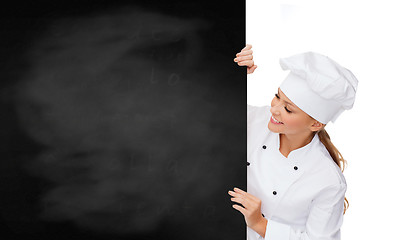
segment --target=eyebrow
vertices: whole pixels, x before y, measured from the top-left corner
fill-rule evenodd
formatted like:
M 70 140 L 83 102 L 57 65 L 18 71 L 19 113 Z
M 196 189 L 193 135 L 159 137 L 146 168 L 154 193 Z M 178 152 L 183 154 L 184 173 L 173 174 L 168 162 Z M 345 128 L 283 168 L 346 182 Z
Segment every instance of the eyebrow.
M 291 103 L 285 100 L 283 100 L 283 101 L 292 106 L 294 107 L 296 106 Z M 278 95 L 280 95 L 279 90 L 278 88 Z

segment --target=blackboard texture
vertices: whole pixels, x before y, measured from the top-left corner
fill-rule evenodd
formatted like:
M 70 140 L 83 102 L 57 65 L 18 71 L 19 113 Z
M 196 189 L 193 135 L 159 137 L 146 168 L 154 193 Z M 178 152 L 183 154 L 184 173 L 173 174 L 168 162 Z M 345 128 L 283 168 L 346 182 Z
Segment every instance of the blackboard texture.
M 47 240 L 94 239 L 170 239 L 175 240 L 246 239 L 246 225 L 243 214 L 233 208 L 228 191 L 236 187 L 246 190 L 246 69 L 234 63 L 233 58 L 245 45 L 245 1 L 172 1 L 98 1 L 34 1 L 24 2 L 12 1 L 1 8 L 1 124 L 0 198 L 1 214 L 1 239 Z

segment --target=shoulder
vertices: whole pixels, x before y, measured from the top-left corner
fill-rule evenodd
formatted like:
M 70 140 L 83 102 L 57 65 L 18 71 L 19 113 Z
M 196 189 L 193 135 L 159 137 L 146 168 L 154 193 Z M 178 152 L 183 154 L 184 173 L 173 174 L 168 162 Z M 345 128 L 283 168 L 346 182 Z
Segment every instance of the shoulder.
M 252 147 L 260 143 L 264 139 L 269 136 L 270 131 L 268 127 L 268 123 L 270 115 L 270 106 L 255 106 L 247 104 L 247 150 L 249 154 L 252 150 Z
M 256 106 L 247 104 L 247 120 L 249 124 L 261 121 L 265 121 L 270 115 L 270 106 L 266 105 L 262 106 Z
M 323 149 L 320 147 L 317 153 L 316 164 L 317 167 L 313 170 L 315 176 L 318 177 L 313 181 L 317 181 L 312 184 L 316 187 L 316 191 L 314 199 L 315 204 L 319 204 L 319 206 L 324 206 L 321 204 L 327 205 L 330 211 L 335 204 L 339 204 L 338 206 L 339 208 L 343 206 L 344 199 L 347 189 L 347 185 L 346 180 L 341 170 L 337 164 L 336 164 L 323 144 L 321 142 Z
M 322 177 L 322 182 L 324 186 L 332 186 L 347 187 L 347 183 L 344 175 L 340 168 L 335 162 L 331 156 L 326 148 L 320 140 L 318 146 L 315 150 L 315 154 L 316 154 L 315 160 L 316 164 L 314 164 L 317 168 L 316 170 L 320 172 L 320 176 Z

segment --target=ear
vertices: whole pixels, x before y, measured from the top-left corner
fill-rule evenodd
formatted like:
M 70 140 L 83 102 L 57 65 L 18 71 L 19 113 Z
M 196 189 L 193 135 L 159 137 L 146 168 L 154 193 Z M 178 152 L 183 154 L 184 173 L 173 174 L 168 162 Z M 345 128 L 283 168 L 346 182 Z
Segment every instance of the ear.
M 310 128 L 312 132 L 313 131 L 317 131 L 324 127 L 325 127 L 326 124 L 324 124 L 318 121 L 314 121 Z

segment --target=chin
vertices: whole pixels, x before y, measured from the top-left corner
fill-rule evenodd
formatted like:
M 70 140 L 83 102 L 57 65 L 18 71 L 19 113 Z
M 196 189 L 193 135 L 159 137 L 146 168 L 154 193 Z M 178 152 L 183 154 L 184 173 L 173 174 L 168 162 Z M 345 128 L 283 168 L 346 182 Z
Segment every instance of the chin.
M 268 129 L 272 132 L 277 133 L 281 133 L 281 131 L 278 131 L 278 128 L 272 126 L 274 125 L 269 122 L 268 125 Z

